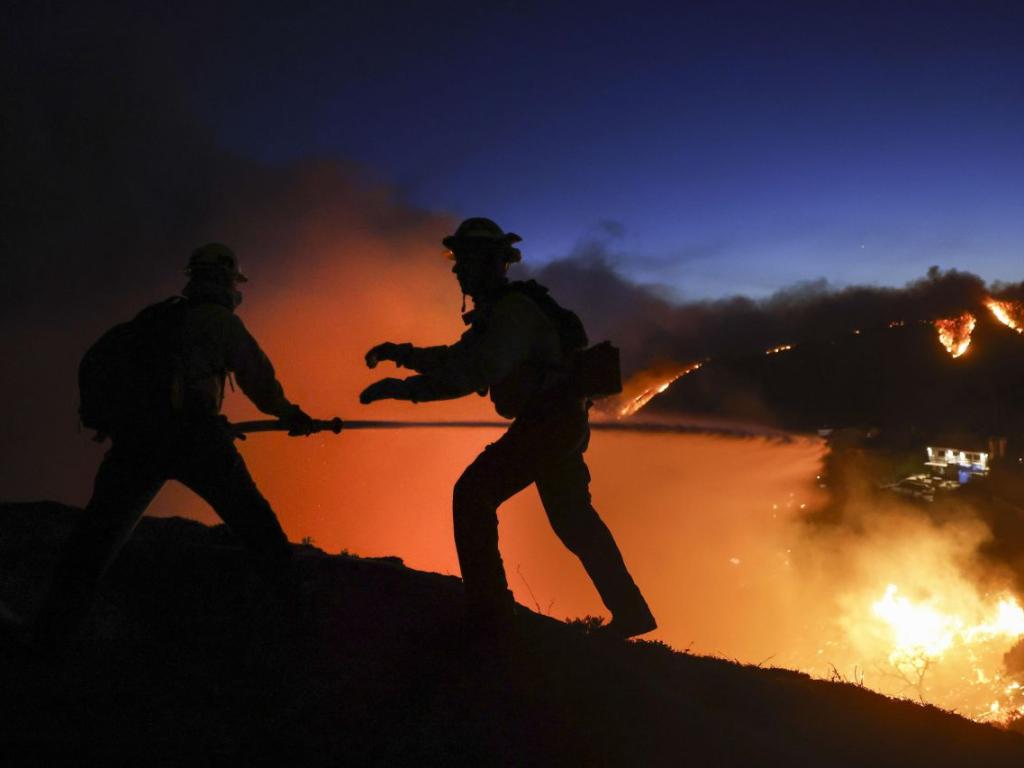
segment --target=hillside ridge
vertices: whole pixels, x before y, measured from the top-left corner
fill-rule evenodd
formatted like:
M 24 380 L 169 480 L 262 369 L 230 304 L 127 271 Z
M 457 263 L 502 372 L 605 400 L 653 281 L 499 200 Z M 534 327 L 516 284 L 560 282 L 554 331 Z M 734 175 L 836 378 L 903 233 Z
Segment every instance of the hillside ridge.
M 311 546 L 295 545 L 301 606 L 267 592 L 224 526 L 210 527 L 182 518 L 145 518 L 108 575 L 97 608 L 62 668 L 51 667 L 5 636 L 0 643 L 5 662 L 0 673 L 0 744 L 6 764 L 108 759 L 176 763 L 221 758 L 258 764 L 282 755 L 299 765 L 879 765 L 1006 765 L 1024 759 L 1024 737 L 912 702 L 891 700 L 850 683 L 818 681 L 796 671 L 752 666 L 679 652 L 657 642 L 607 643 L 587 635 L 583 621 L 570 626 L 521 608 L 516 639 L 499 648 L 467 643 L 461 627 L 461 581 L 454 577 L 408 569 L 399 559 L 327 554 Z M 42 501 L 30 504 L 0 504 L 0 598 L 16 612 L 31 615 L 77 509 Z

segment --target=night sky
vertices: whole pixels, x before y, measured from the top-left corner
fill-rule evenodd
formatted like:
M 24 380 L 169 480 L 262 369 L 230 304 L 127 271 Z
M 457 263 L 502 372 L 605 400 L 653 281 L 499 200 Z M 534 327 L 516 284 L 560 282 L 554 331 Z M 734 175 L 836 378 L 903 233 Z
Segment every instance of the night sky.
M 902 284 L 934 264 L 973 271 L 987 280 L 1019 280 L 1018 256 L 1024 241 L 1024 12 L 1016 3 L 910 2 L 587 4 L 520 3 L 290 3 L 256 13 L 243 3 L 216 10 L 185 4 L 102 4 L 87 11 L 25 11 L 13 43 L 26 67 L 75 65 L 125 49 L 125 74 L 144 82 L 156 68 L 194 118 L 224 150 L 282 166 L 311 158 L 334 158 L 354 165 L 416 207 L 460 217 L 485 214 L 523 235 L 525 254 L 535 264 L 566 256 L 584 242 L 599 242 L 622 274 L 689 299 L 741 294 L 759 297 L 798 281 L 824 278 L 836 286 L 858 283 Z
M 565 255 L 581 237 L 605 237 L 627 275 L 668 284 L 688 298 L 739 292 L 760 295 L 794 281 L 823 276 L 834 282 L 902 283 L 934 263 L 974 270 L 987 278 L 1018 279 L 1017 257 L 1024 242 L 1024 150 L 1024 12 L 1010 3 L 752 3 L 590 4 L 586 10 L 529 3 L 501 3 L 489 12 L 448 4 L 376 5 L 374 11 L 313 10 L 246 21 L 236 36 L 203 61 L 217 72 L 196 94 L 225 144 L 274 162 L 319 153 L 352 158 L 394 183 L 419 205 L 466 214 L 484 211 L 528 236 L 528 253 L 543 260 Z

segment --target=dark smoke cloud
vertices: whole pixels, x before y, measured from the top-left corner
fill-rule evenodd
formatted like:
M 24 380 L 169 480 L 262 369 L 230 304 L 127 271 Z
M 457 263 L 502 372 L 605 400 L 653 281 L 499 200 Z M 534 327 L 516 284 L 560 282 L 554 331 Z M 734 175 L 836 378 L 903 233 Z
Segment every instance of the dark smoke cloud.
M 662 287 L 635 285 L 615 270 L 613 258 L 603 242 L 588 242 L 565 259 L 537 269 L 537 278 L 551 287 L 562 302 L 581 313 L 594 339 L 612 338 L 622 349 L 624 366 L 628 374 L 663 361 L 689 362 L 706 358 L 756 353 L 777 345 L 832 339 L 856 329 L 883 327 L 892 321 L 917 321 L 957 315 L 966 309 L 977 308 L 987 293 L 1016 297 L 1024 292 L 1021 284 L 987 286 L 982 278 L 970 273 L 933 267 L 925 276 L 900 288 L 872 286 L 831 287 L 825 279 L 801 283 L 782 289 L 764 300 L 738 296 L 710 301 L 673 302 Z

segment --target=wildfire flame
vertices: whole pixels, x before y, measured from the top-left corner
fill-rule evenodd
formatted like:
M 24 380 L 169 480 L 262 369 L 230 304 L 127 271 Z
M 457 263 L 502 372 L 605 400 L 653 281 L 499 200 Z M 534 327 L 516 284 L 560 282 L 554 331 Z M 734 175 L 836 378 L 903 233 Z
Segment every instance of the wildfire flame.
M 909 659 L 941 657 L 943 653 L 951 647 L 957 635 L 963 628 L 963 622 L 957 617 L 944 614 L 928 605 L 915 604 L 905 597 L 897 597 L 898 587 L 893 584 L 888 584 L 884 597 L 872 605 L 873 614 L 887 623 L 892 628 L 894 645 L 889 657 L 890 663 L 897 664 Z
M 972 624 L 959 613 L 944 611 L 938 598 L 915 602 L 900 594 L 897 585 L 889 583 L 883 596 L 872 605 L 872 615 L 886 627 L 891 644 L 887 660 L 897 675 L 909 683 L 920 687 L 933 666 L 947 658 L 951 666 L 966 665 L 958 687 L 975 694 L 964 699 L 974 699 L 975 718 L 1006 722 L 1024 713 L 1024 698 L 1020 681 L 1007 681 L 1002 673 L 983 668 L 983 660 L 1000 643 L 1015 642 L 1024 636 L 1024 610 L 1013 596 L 1003 595 L 995 602 L 980 603 L 974 607 L 976 619 Z
M 1008 327 L 1020 333 L 1024 333 L 1024 305 L 1018 302 L 1006 300 L 1006 301 L 999 300 L 989 297 L 985 302 L 986 307 L 990 310 L 997 320 Z
M 956 317 L 934 320 L 934 326 L 938 333 L 939 340 L 953 358 L 958 358 L 966 352 L 971 342 L 971 335 L 976 325 L 976 317 L 968 311 Z
M 680 367 L 676 365 L 668 368 L 660 366 L 638 373 L 624 385 L 623 394 L 615 400 L 611 412 L 619 419 L 633 415 L 643 408 L 656 396 L 666 391 L 673 382 L 701 368 L 708 359 Z M 784 344 L 765 350 L 765 355 L 772 355 L 791 350 L 795 347 L 790 344 Z
M 695 362 L 681 368 L 676 368 L 667 374 L 648 371 L 636 375 L 625 385 L 623 394 L 618 401 L 614 412 L 617 418 L 624 418 L 633 415 L 645 406 L 656 396 L 666 391 L 673 382 L 703 366 L 703 362 Z

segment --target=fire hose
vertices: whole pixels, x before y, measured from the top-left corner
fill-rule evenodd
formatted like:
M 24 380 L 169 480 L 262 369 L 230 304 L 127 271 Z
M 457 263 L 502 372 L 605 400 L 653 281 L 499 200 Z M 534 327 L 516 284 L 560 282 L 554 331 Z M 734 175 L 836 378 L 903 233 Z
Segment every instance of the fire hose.
M 658 434 L 692 434 L 713 435 L 736 438 L 771 437 L 787 442 L 793 439 L 787 435 L 742 428 L 665 422 L 647 422 L 597 421 L 590 424 L 591 430 L 612 432 Z M 511 423 L 507 421 L 481 421 L 459 420 L 436 421 L 370 420 L 343 420 L 339 417 L 324 420 L 313 420 L 309 434 L 331 431 L 335 434 L 350 430 L 383 429 L 405 429 L 418 428 L 422 429 L 449 428 L 506 429 Z M 231 425 L 235 433 L 241 435 L 252 433 L 286 431 L 290 430 L 287 422 L 272 419 L 237 422 Z

